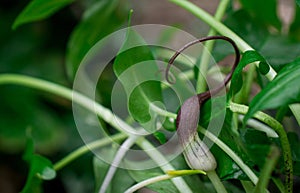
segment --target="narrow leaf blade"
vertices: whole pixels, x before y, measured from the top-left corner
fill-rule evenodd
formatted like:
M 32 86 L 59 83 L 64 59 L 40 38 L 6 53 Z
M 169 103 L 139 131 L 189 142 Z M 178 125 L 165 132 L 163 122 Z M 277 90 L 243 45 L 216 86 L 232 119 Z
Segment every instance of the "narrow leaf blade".
M 19 26 L 23 24 L 40 20 L 44 19 L 51 16 L 53 14 L 60 9 L 72 3 L 75 0 L 50 0 L 52 1 L 46 0 L 32 0 L 24 9 L 18 16 L 14 22 L 12 28 L 15 29 Z
M 279 72 L 275 79 L 268 84 L 263 90 L 254 97 L 249 106 L 249 110 L 244 119 L 245 122 L 254 115 L 254 113 L 260 110 L 277 108 L 278 107 L 283 106 L 300 101 L 300 89 L 299 85 L 300 79 L 299 72 L 300 74 L 300 59 L 296 59 L 295 61 L 287 65 L 283 68 Z

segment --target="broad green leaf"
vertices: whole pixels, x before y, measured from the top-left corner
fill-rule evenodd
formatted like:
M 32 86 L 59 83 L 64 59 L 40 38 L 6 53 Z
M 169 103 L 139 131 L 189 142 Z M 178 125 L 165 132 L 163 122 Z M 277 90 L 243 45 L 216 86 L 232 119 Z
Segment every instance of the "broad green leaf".
M 216 170 L 218 174 L 223 180 L 230 179 L 238 179 L 243 180 L 247 179 L 246 175 L 244 173 L 232 159 L 222 150 L 216 145 L 212 145 L 211 151 L 215 157 L 216 160 L 218 165 Z M 219 138 L 225 143 L 236 153 L 244 160 L 247 159 L 247 156 L 243 150 L 241 141 L 237 134 L 238 133 L 233 132 L 232 125 L 231 126 L 232 118 L 232 113 L 227 111 L 226 116 L 221 131 L 218 135 L 218 139 Z M 218 122 L 218 116 L 225 116 L 221 114 L 213 117 L 210 121 L 214 122 Z
M 15 29 L 19 26 L 23 24 L 40 20 L 44 19 L 51 16 L 53 14 L 60 9 L 66 6 L 74 1 L 75 0 L 32 0 L 24 9 L 18 16 L 14 22 L 12 28 Z
M 297 5 L 300 6 L 300 0 L 296 0 Z
M 149 120 L 155 121 L 150 113 L 150 104 L 154 102 L 162 102 L 162 97 L 161 88 L 159 80 L 159 70 L 157 65 L 155 61 L 154 62 L 154 57 L 150 48 L 139 34 L 130 28 L 128 28 L 127 37 L 120 50 L 114 62 L 114 70 L 116 75 L 122 84 L 129 99 L 128 104 L 128 108 L 131 115 L 134 119 L 141 123 L 151 123 L 147 127 L 154 124 Z
M 231 97 L 241 89 L 243 81 L 242 80 L 242 71 L 245 66 L 249 64 L 258 61 L 262 61 L 260 62 L 266 63 L 265 59 L 257 52 L 255 51 L 245 51 L 247 52 L 243 53 L 242 59 L 240 61 L 234 72 L 231 80 L 230 89 L 229 93 Z
M 122 193 L 131 186 L 134 182 L 134 181 L 130 176 L 127 170 L 120 168 L 118 168 L 110 184 L 106 193 Z M 95 188 L 95 192 L 98 192 L 102 184 L 105 177 L 110 166 L 109 164 L 101 160 L 95 156 L 93 159 L 93 163 L 96 187 Z M 115 154 L 117 150 L 114 148 L 106 148 L 102 150 L 101 151 L 101 155 L 104 156 L 109 157 L 113 157 Z
M 125 19 L 123 11 L 126 7 L 121 7 L 119 0 L 102 0 L 90 6 L 90 8 L 86 10 L 82 19 L 82 20 L 72 33 L 68 43 L 66 61 L 67 68 L 67 72 L 70 78 L 74 78 L 76 72 L 83 58 L 91 47 L 95 45 L 98 41 L 115 30 L 119 28 Z
M 253 15 L 263 23 L 265 23 L 273 26 L 277 28 L 280 28 L 281 25 L 279 20 L 277 16 L 277 1 L 275 0 L 267 0 L 263 1 L 257 0 L 250 0 L 252 1 L 246 0 L 240 0 L 241 3 L 244 9 L 245 9 L 250 12 L 249 13 Z
M 41 189 L 42 180 L 49 180 L 54 179 L 56 175 L 56 171 L 53 168 L 51 161 L 44 157 L 36 154 L 34 154 L 34 147 L 33 140 L 28 138 L 28 142 L 27 147 L 24 153 L 23 158 L 29 165 L 29 172 L 26 183 L 24 187 L 21 192 L 22 193 L 37 193 L 42 192 Z
M 129 104 L 128 102 L 129 107 L 129 111 L 130 111 L 132 116 L 138 121 L 142 123 L 147 122 L 151 120 L 151 115 L 149 112 L 150 106 L 151 103 L 157 101 L 162 101 L 161 93 L 160 82 L 154 81 L 148 81 L 142 83 L 133 90 L 129 98 Z
M 249 110 L 245 116 L 244 121 L 245 122 L 254 115 L 254 113 L 260 110 L 268 109 L 272 109 L 276 108 L 300 101 L 300 89 L 299 85 L 300 79 L 299 72 L 300 74 L 300 59 L 297 59 L 293 62 L 288 64 L 280 70 L 276 77 L 275 77 L 273 81 L 269 82 L 265 88 L 254 97 L 249 106 Z
M 270 146 L 272 143 L 271 139 L 267 137 L 266 133 L 249 128 L 240 128 L 240 133 L 241 141 L 243 142 L 245 151 L 248 157 L 248 160 L 245 160 L 252 165 L 257 166 L 260 168 L 263 168 L 265 160 L 265 158 L 269 152 Z

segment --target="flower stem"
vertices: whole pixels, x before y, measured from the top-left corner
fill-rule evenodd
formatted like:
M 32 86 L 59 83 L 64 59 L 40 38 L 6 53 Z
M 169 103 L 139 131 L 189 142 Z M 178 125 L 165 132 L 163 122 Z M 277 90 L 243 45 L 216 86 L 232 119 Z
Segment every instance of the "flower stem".
M 205 49 L 203 49 L 203 50 L 200 63 L 196 89 L 197 93 L 200 93 L 205 91 L 206 89 L 206 76 L 208 68 L 208 66 L 210 58 L 210 53 L 212 50 L 214 46 L 215 41 L 207 41 L 209 42 L 205 42 Z M 227 6 L 230 1 L 228 0 L 222 0 L 218 6 L 218 7 L 214 16 L 216 20 L 220 21 L 222 18 L 226 10 Z M 208 36 L 213 36 L 217 34 L 216 30 L 212 28 L 208 33 L 207 37 Z
M 253 192 L 254 193 L 258 193 L 265 192 L 266 189 L 268 185 L 270 178 L 270 177 L 280 155 L 278 148 L 274 147 L 276 146 L 271 146 L 271 148 L 266 160 L 266 161 L 260 175 L 259 180 Z
M 142 188 L 151 184 L 162 181 L 167 180 L 181 176 L 187 175 L 200 174 L 204 174 L 206 173 L 200 170 L 175 170 L 173 171 L 167 171 L 165 175 L 158 176 L 142 181 L 126 190 L 124 193 L 133 193 Z
M 212 171 L 208 171 L 207 174 L 208 177 L 212 183 L 215 188 L 217 193 L 227 193 L 227 191 L 221 181 L 219 177 L 216 173 L 215 170 L 210 170 Z
M 222 141 L 215 136 L 215 135 L 210 132 L 199 126 L 198 129 L 201 133 L 207 137 L 213 142 L 221 148 L 230 158 L 234 160 L 236 164 L 240 167 L 249 178 L 252 182 L 253 184 L 257 184 L 258 180 L 258 178 L 252 170 L 245 164 L 241 158 Z
M 99 188 L 99 193 L 105 193 L 118 167 L 125 155 L 128 150 L 132 147 L 138 138 L 137 136 L 129 136 L 126 140 L 121 146 L 118 150 L 115 156 L 114 155 L 114 160 L 113 160 L 105 177 L 100 189 Z
M 148 141 L 143 138 L 140 138 L 136 143 L 138 146 L 145 150 L 147 150 L 151 149 L 151 150 L 156 153 L 148 154 L 159 166 L 160 164 L 161 169 L 166 173 L 166 172 L 171 170 L 175 170 L 175 168 L 170 164 L 168 162 L 162 154 Z M 180 178 L 176 178 L 171 180 L 180 192 L 188 193 L 192 193 L 192 191 L 186 183 L 185 181 Z M 163 165 L 161 165 L 161 163 L 166 163 Z

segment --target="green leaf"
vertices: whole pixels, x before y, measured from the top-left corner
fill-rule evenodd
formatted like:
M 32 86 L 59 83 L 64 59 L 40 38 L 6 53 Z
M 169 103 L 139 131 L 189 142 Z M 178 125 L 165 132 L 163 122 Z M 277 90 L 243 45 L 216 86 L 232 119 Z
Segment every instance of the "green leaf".
M 234 161 L 222 150 L 216 145 L 212 145 L 211 151 L 215 157 L 216 160 L 218 165 L 216 171 L 220 177 L 224 180 L 229 179 L 238 179 L 243 180 L 247 179 L 246 175 L 244 173 Z M 225 119 L 224 124 L 221 131 L 218 135 L 218 139 L 219 138 L 229 146 L 234 152 L 238 154 L 238 156 L 244 160 L 247 156 L 243 150 L 243 147 L 240 139 L 238 135 L 238 134 L 233 131 L 231 123 L 232 121 L 232 113 L 230 112 L 226 112 L 226 116 Z M 214 117 L 209 121 L 215 122 L 219 121 L 218 120 L 218 116 L 225 116 L 221 114 L 219 115 Z
M 44 157 L 36 154 L 34 154 L 34 146 L 33 141 L 32 139 L 28 139 L 28 141 L 26 149 L 24 153 L 23 158 L 29 165 L 30 168 L 26 183 L 24 187 L 21 192 L 22 193 L 37 193 L 41 192 L 42 179 L 43 180 L 50 180 L 55 178 L 56 176 L 56 172 L 53 168 L 51 161 Z
M 265 24 L 271 25 L 277 28 L 280 28 L 281 25 L 279 20 L 277 16 L 277 4 L 276 0 L 267 0 L 263 1 L 259 0 L 250 0 L 252 1 L 246 0 L 240 0 L 241 3 L 244 9 L 246 9 L 251 14 L 255 17 L 259 19 L 263 23 L 267 23 Z
M 114 62 L 114 70 L 116 75 L 122 84 L 129 99 L 128 104 L 128 108 L 130 113 L 132 117 L 140 123 L 146 124 L 149 126 L 143 125 L 149 127 L 153 126 L 153 121 L 155 121 L 155 117 L 152 117 L 150 113 L 150 104 L 156 102 L 157 106 L 159 104 L 157 102 L 162 102 L 162 95 L 161 88 L 159 80 L 159 70 L 157 65 L 154 60 L 154 57 L 150 48 L 139 34 L 130 28 L 128 28 L 127 37 Z M 153 131 L 153 128 L 149 130 Z M 150 122 L 148 121 L 153 120 Z
M 88 10 L 86 10 L 82 19 L 82 20 L 72 33 L 68 43 L 66 61 L 67 69 L 67 73 L 69 77 L 74 78 L 76 72 L 82 60 L 90 48 L 91 48 L 101 39 L 107 35 L 113 32 L 120 27 L 125 19 L 124 14 L 122 9 L 126 9 L 125 5 L 121 7 L 119 0 L 102 0 L 92 5 Z
M 300 0 L 296 0 L 297 5 L 300 7 Z
M 131 186 L 134 182 L 134 181 L 130 176 L 127 170 L 120 168 L 118 168 L 106 192 L 107 193 L 122 193 Z M 95 182 L 96 186 L 95 188 L 95 192 L 98 192 L 105 178 L 107 172 L 110 166 L 109 164 L 101 160 L 95 156 L 93 159 L 93 163 L 95 178 Z M 102 150 L 101 151 L 101 155 L 113 158 L 116 152 L 116 148 L 106 148 Z
M 247 51 L 244 53 L 242 58 L 235 70 L 232 76 L 232 78 L 230 86 L 229 96 L 231 97 L 241 89 L 243 81 L 242 80 L 242 71 L 245 66 L 249 64 L 258 61 L 262 61 L 260 62 L 266 63 L 265 59 L 258 53 L 258 52 L 250 50 L 252 51 Z
M 53 14 L 57 11 L 65 6 L 66 6 L 74 1 L 75 0 L 32 0 L 18 16 L 14 22 L 12 28 L 15 29 L 19 26 L 23 24 L 40 20 L 44 19 L 51 16 Z
M 254 113 L 260 110 L 268 109 L 272 109 L 276 108 L 300 101 L 300 89 L 299 85 L 300 79 L 299 72 L 300 74 L 300 59 L 296 59 L 295 61 L 291 63 L 286 65 L 285 67 L 281 69 L 273 81 L 269 82 L 265 88 L 254 97 L 249 106 L 249 110 L 245 116 L 244 121 L 245 122 L 254 115 Z

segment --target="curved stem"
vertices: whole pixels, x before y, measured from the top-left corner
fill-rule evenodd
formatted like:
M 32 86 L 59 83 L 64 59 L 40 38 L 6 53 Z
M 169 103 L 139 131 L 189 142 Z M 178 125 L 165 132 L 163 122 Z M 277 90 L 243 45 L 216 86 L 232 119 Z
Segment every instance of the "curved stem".
M 114 155 L 114 160 L 113 160 L 105 177 L 101 187 L 99 191 L 99 193 L 105 193 L 119 165 L 124 157 L 126 153 L 130 148 L 135 143 L 138 138 L 137 136 L 129 136 L 126 140 L 121 146 L 118 150 L 115 156 Z
M 227 36 L 235 41 L 241 51 L 244 52 L 248 50 L 255 50 L 241 38 L 235 33 L 226 26 L 217 20 L 208 13 L 199 7 L 192 3 L 188 1 L 182 0 L 168 0 L 171 2 L 185 9 L 208 24 L 209 25 L 222 35 Z M 270 66 L 270 69 L 266 76 L 269 80 L 272 80 L 276 75 L 277 74 L 275 70 Z
M 205 91 L 206 89 L 206 84 L 205 84 L 207 69 L 208 71 L 208 66 L 210 58 L 210 53 L 212 50 L 214 46 L 215 41 L 211 41 L 209 42 L 205 42 L 205 44 L 204 44 L 206 49 L 203 49 L 202 56 L 201 54 L 201 59 L 200 63 L 198 76 L 196 88 L 197 93 L 200 93 Z M 214 16 L 216 20 L 220 21 L 222 18 L 230 1 L 228 0 L 222 0 L 218 6 L 218 7 Z M 216 30 L 214 29 L 210 29 L 207 36 L 213 36 L 217 34 Z
M 216 173 L 215 170 L 210 170 L 212 171 L 207 172 L 207 175 L 210 180 L 215 188 L 217 193 L 227 193 L 227 191 L 221 181 L 219 177 Z
M 92 142 L 81 147 L 75 150 L 53 165 L 53 168 L 57 171 L 61 169 L 79 157 L 86 153 L 90 152 L 90 150 L 96 149 L 107 145 L 111 143 L 114 139 L 114 141 L 119 141 L 124 139 L 128 136 L 127 135 L 123 133 L 119 133 L 112 136 L 109 137 L 111 138 L 105 138 Z
M 164 175 L 158 176 L 147 179 L 136 184 L 125 191 L 124 193 L 133 193 L 142 188 L 151 184 L 166 180 L 168 180 L 176 177 L 178 176 L 171 176 L 166 174 Z
M 87 97 L 77 92 L 62 86 L 43 80 L 36 78 L 29 77 L 24 75 L 6 74 L 2 74 L 4 75 L 0 75 L 0 84 L 14 84 L 26 86 L 48 92 L 52 93 L 72 101 L 72 100 L 78 104 L 91 111 L 91 112 L 95 112 L 105 121 L 123 133 L 130 136 L 131 134 L 125 132 L 132 131 L 135 133 L 137 131 L 121 119 L 113 114 L 110 110 L 93 101 Z M 178 189 L 182 193 L 191 193 L 192 191 L 186 183 L 182 178 L 177 178 L 173 182 Z M 155 160 L 157 155 L 165 159 L 163 155 L 161 155 L 159 151 L 145 151 L 150 154 L 148 155 Z M 145 142 L 140 144 L 143 148 L 151 147 L 149 148 L 155 149 L 150 142 L 145 139 L 138 141 Z M 165 166 L 160 166 L 164 171 L 167 167 L 169 170 L 174 170 L 174 167 L 170 163 L 166 162 Z M 144 146 L 145 143 L 148 146 Z
M 244 52 L 248 50 L 255 50 L 235 33 L 226 26 L 217 20 L 208 13 L 199 7 L 188 1 L 182 0 L 168 0 L 171 2 L 185 9 L 196 16 L 205 22 L 213 28 L 220 34 L 229 37 L 235 41 L 241 51 Z M 289 105 L 289 106 L 295 117 L 299 125 L 300 125 L 300 104 L 295 104 L 293 105 Z M 265 75 L 269 80 L 273 80 L 274 78 L 277 74 L 275 70 L 270 66 L 269 65 L 270 69 L 269 72 Z M 258 66 L 259 62 L 255 62 L 256 66 Z
M 284 164 L 286 176 L 285 181 L 285 187 L 287 192 L 292 192 L 293 186 L 293 164 L 291 151 L 290 146 L 287 135 L 282 125 L 276 120 L 272 117 L 262 112 L 257 112 L 253 117 L 265 123 L 275 130 L 274 131 L 278 134 L 281 144 L 283 152 Z M 249 107 L 231 102 L 230 101 L 229 108 L 232 112 L 243 114 L 245 115 L 248 111 Z
M 200 174 L 205 174 L 205 172 L 198 170 L 177 170 L 173 171 L 168 171 L 166 172 L 167 174 L 150 178 L 146 180 L 142 181 L 126 190 L 124 193 L 133 193 L 142 188 L 151 184 L 162 181 L 167 180 L 181 176 L 187 175 Z
M 158 165 L 160 165 L 161 169 L 166 173 L 171 170 L 175 170 L 175 169 L 172 165 L 168 164 L 161 165 L 160 163 L 168 163 L 168 162 L 164 156 L 148 141 L 143 138 L 141 138 L 135 142 L 142 149 L 147 150 L 151 149 L 156 154 L 149 154 L 149 157 L 155 161 Z M 186 183 L 185 181 L 179 178 L 177 178 L 171 180 L 180 192 L 188 193 L 192 193 L 192 191 Z
M 106 122 L 117 129 L 121 132 L 125 132 L 129 135 L 136 134 L 136 130 L 127 124 L 121 119 L 113 114 L 110 110 L 97 103 L 91 99 L 77 92 L 70 89 L 48 81 L 23 75 L 8 74 L 0 75 L 0 84 L 16 84 L 25 86 L 33 88 L 52 93 L 58 96 L 60 96 L 74 102 L 91 111 L 94 112 Z
M 278 159 L 280 155 L 279 150 L 277 147 L 273 146 L 271 146 L 270 151 L 268 155 L 265 163 L 260 175 L 258 183 L 253 191 L 253 193 L 258 193 L 265 192 L 270 180 L 270 176 L 272 175 L 272 172 L 276 165 Z
M 263 132 L 265 132 L 267 136 L 273 138 L 277 138 L 279 137 L 277 133 L 270 127 L 264 124 L 259 121 L 258 121 L 255 119 L 249 119 L 246 124 L 255 129 L 256 130 Z M 239 115 L 238 118 L 238 120 L 242 122 L 244 117 L 244 115 Z

